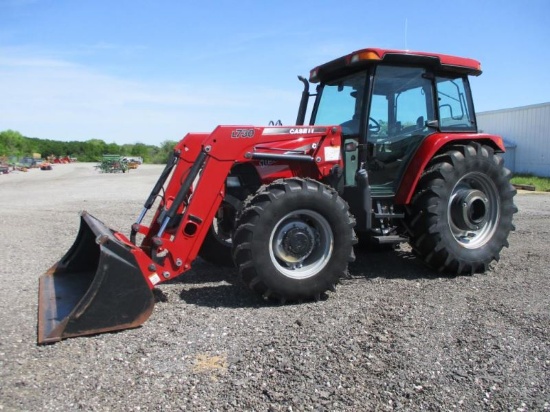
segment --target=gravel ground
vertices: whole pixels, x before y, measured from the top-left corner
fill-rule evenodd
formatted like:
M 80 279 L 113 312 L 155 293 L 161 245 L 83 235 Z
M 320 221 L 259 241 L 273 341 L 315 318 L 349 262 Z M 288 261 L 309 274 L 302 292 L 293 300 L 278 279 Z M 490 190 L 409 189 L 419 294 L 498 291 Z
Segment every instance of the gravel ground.
M 517 229 L 510 237 L 510 248 L 503 251 L 500 263 L 486 274 L 451 278 L 438 275 L 417 262 L 406 246 L 395 252 L 361 253 L 350 269 L 352 277 L 321 302 L 282 306 L 266 303 L 243 288 L 229 272 L 197 259 L 192 270 L 171 283 L 158 286 L 167 301 L 157 303 L 152 317 L 140 328 L 90 337 L 71 339 L 47 346 L 36 346 L 37 277 L 63 255 L 75 238 L 79 223 L 78 211 L 85 209 L 126 235 L 162 167 L 145 165 L 126 174 L 98 174 L 91 164 L 77 164 L 55 165 L 54 170 L 0 175 L 0 282 L 0 410 L 128 410 L 267 411 L 466 410 L 550 410 L 550 258 L 547 251 L 550 228 L 550 194 L 519 194 L 515 200 L 520 210 L 515 219 Z

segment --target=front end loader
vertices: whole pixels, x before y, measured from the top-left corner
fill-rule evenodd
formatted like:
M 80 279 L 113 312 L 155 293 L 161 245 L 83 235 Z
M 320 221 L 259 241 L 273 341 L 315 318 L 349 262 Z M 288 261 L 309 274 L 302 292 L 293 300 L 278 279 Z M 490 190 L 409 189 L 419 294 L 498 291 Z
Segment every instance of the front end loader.
M 342 253 L 352 255 L 353 225 L 345 204 L 334 191 L 318 182 L 324 179 L 339 162 L 338 147 L 341 138 L 338 128 L 323 127 L 307 128 L 307 134 L 297 139 L 299 128 L 271 127 L 238 127 L 220 126 L 211 135 L 203 134 L 187 135 L 177 146 L 132 228 L 129 238 L 109 228 L 86 212 L 81 212 L 81 225 L 76 241 L 64 257 L 41 276 L 39 292 L 38 343 L 54 342 L 64 338 L 136 327 L 144 322 L 151 313 L 154 302 L 152 290 L 157 284 L 175 277 L 190 269 L 212 224 L 215 215 L 226 195 L 226 181 L 237 159 L 258 164 L 278 160 L 294 164 L 299 175 L 313 175 L 316 179 L 298 179 L 284 184 L 292 184 L 294 201 L 315 203 L 320 195 L 322 203 L 327 201 L 337 206 L 348 221 L 343 233 L 349 245 L 342 250 L 333 250 L 334 242 L 340 242 L 339 234 L 333 234 L 326 219 L 313 212 L 305 212 L 303 217 L 293 214 L 293 209 L 289 209 L 286 226 L 292 229 L 293 233 L 282 237 L 290 244 L 279 251 L 290 260 L 304 267 L 304 259 L 299 258 L 307 252 L 312 262 L 310 270 L 317 272 L 335 269 L 331 256 Z M 306 286 L 289 298 L 308 298 L 313 294 L 318 295 L 334 285 L 346 266 L 337 258 L 338 270 L 331 285 Z M 160 203 L 149 225 L 143 223 L 147 213 L 153 206 L 158 196 Z M 320 233 L 331 246 L 323 245 L 320 253 L 312 239 Z M 271 171 L 271 181 L 281 180 L 283 176 L 292 177 L 287 171 Z M 237 253 L 245 254 L 251 251 L 244 242 Z M 321 221 L 318 227 L 309 227 L 317 218 Z M 138 237 L 142 238 L 141 245 L 136 245 Z M 337 226 L 343 223 L 334 221 Z
M 481 74 L 480 64 L 475 60 L 433 53 L 372 49 L 357 51 L 312 69 L 309 80 L 300 77 L 304 87 L 295 126 L 219 126 L 211 133 L 187 134 L 176 146 L 128 236 L 111 229 L 86 212 L 81 212 L 81 226 L 76 240 L 64 257 L 39 278 L 38 344 L 51 343 L 66 338 L 136 327 L 146 321 L 154 307 L 153 289 L 159 284 L 188 271 L 197 256 L 218 264 L 235 266 L 243 283 L 259 295 L 282 302 L 318 299 L 333 289 L 347 273 L 348 263 L 354 259 L 354 246 L 389 245 L 409 241 L 416 256 L 436 271 L 458 275 L 485 272 L 506 245 L 516 207 L 512 201 L 515 194 L 501 156 L 504 150 L 500 136 L 478 133 L 468 77 Z M 311 115 L 308 125 L 304 121 L 312 97 Z M 309 93 L 310 82 L 317 83 L 315 93 Z

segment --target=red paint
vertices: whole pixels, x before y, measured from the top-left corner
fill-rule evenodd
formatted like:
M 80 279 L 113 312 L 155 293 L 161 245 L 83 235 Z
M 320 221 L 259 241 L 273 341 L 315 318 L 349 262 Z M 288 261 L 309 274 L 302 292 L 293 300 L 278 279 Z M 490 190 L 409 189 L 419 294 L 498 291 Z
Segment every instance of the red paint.
M 406 205 L 410 202 L 415 190 L 418 181 L 427 164 L 441 149 L 447 145 L 458 142 L 463 143 L 471 141 L 475 141 L 492 146 L 495 149 L 504 152 L 505 150 L 501 137 L 495 135 L 467 133 L 436 133 L 427 137 L 421 144 L 408 166 L 405 172 L 400 186 L 396 194 L 395 201 L 396 204 Z

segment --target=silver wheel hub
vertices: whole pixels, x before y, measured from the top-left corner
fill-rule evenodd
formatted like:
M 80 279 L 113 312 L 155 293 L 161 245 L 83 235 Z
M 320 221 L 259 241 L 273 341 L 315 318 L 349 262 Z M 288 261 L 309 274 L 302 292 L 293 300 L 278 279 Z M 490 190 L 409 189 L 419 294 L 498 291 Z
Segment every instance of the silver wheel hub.
M 500 197 L 498 191 L 490 177 L 483 173 L 471 172 L 460 179 L 453 189 L 448 207 L 448 223 L 452 234 L 457 242 L 469 249 L 479 248 L 489 241 L 495 232 L 500 218 Z
M 302 221 L 295 220 L 291 220 L 282 227 L 278 232 L 274 252 L 277 257 L 287 262 L 300 262 L 307 258 L 311 253 L 315 245 L 315 234 L 313 229 Z
M 479 190 L 460 190 L 453 200 L 451 208 L 452 208 L 453 220 L 457 227 L 462 230 L 480 230 L 487 222 L 487 212 L 490 207 L 489 200 L 485 194 Z
M 324 217 L 315 211 L 305 209 L 292 212 L 283 217 L 275 226 L 271 234 L 270 243 L 270 255 L 272 263 L 282 274 L 290 278 L 301 279 L 312 277 L 321 271 L 329 261 L 332 254 L 334 240 L 330 225 Z

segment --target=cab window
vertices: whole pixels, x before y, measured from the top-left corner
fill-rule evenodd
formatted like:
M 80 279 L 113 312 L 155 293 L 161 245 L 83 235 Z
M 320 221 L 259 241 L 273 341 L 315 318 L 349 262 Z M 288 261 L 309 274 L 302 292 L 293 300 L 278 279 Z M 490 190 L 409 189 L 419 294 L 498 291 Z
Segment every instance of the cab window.
M 366 79 L 366 73 L 361 73 L 355 74 L 324 84 L 321 93 L 322 93 L 317 110 L 314 123 L 320 125 L 341 125 L 343 135 L 359 135 L 360 115 L 361 107 Z
M 429 134 L 434 130 L 427 127 L 427 122 L 435 118 L 431 77 L 425 75 L 425 69 L 414 67 L 392 66 L 381 65 L 376 69 L 368 119 L 367 140 L 369 177 L 375 191 L 381 194 L 393 194 L 398 180 L 403 167 L 421 142 Z
M 476 131 L 475 121 L 469 90 L 466 86 L 464 78 L 451 78 L 438 76 L 436 79 L 437 95 L 439 114 L 439 123 L 441 131 Z

